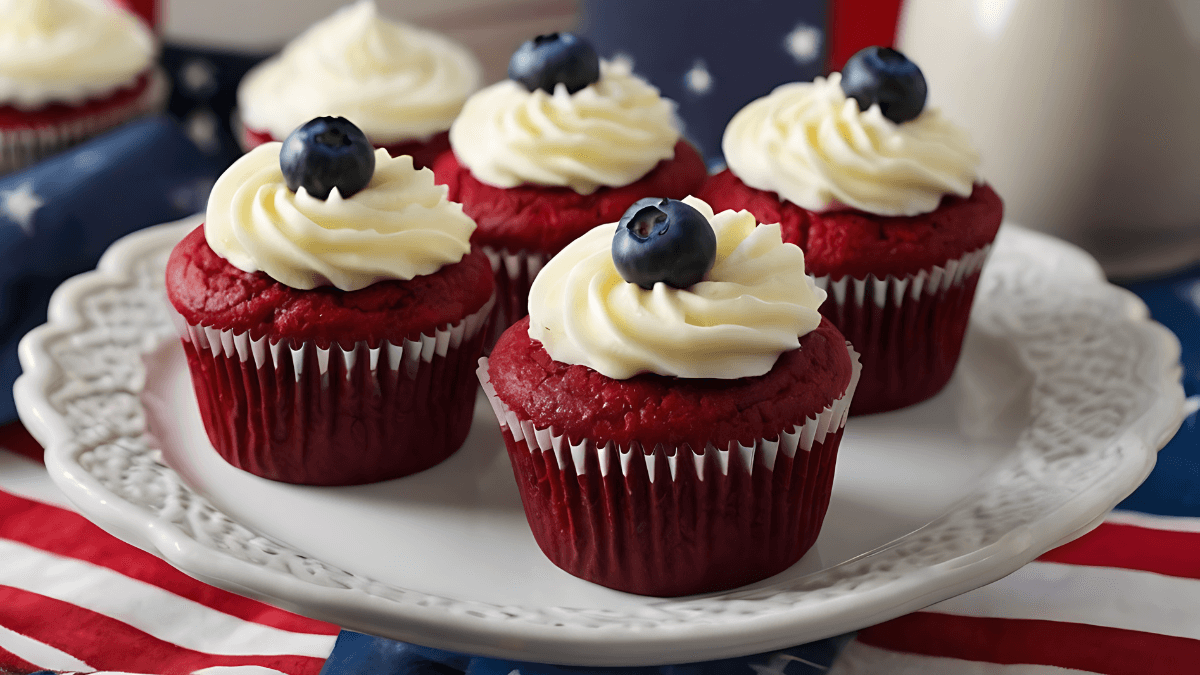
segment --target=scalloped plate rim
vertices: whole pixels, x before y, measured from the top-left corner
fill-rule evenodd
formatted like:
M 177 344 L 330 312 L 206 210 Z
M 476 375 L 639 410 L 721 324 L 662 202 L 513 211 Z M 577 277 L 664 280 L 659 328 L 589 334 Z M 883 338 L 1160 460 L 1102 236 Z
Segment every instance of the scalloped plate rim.
M 1096 479 L 1105 490 L 1089 489 L 1071 497 L 1052 512 L 969 553 L 832 601 L 839 605 L 818 631 L 795 632 L 795 624 L 825 613 L 827 608 L 811 605 L 726 623 L 665 624 L 639 630 L 547 625 L 509 620 L 498 630 L 494 620 L 432 608 L 406 605 L 356 590 L 319 586 L 288 574 L 225 555 L 194 540 L 175 525 L 109 491 L 75 462 L 71 451 L 71 432 L 45 396 L 60 367 L 43 347 L 52 337 L 67 334 L 83 323 L 74 303 L 91 287 L 131 277 L 131 255 L 200 223 L 199 215 L 127 235 L 108 249 L 95 270 L 67 280 L 53 295 L 47 324 L 30 331 L 18 347 L 24 371 L 14 387 L 21 420 L 46 449 L 46 463 L 52 478 L 83 514 L 112 534 L 154 554 L 207 583 L 354 629 L 445 648 L 498 657 L 582 665 L 645 665 L 679 662 L 684 651 L 692 661 L 762 652 L 829 635 L 834 635 L 898 616 L 1006 576 L 1045 551 L 1093 529 L 1108 511 L 1142 482 L 1153 467 L 1157 450 L 1169 440 L 1183 420 L 1183 393 L 1179 378 L 1179 342 L 1171 332 L 1151 320 L 1144 304 L 1127 290 L 1125 322 L 1141 325 L 1155 344 L 1161 395 L 1112 442 L 1131 444 L 1143 461 L 1123 472 Z M 1064 273 L 1082 274 L 1096 284 L 1108 285 L 1098 264 L 1082 250 L 1047 235 L 1006 223 L 1013 236 L 1036 237 L 1076 261 Z M 902 538 L 853 559 L 858 560 L 897 544 Z M 686 602 L 723 595 L 711 594 L 677 601 Z M 599 652 L 577 653 L 590 647 L 603 649 Z

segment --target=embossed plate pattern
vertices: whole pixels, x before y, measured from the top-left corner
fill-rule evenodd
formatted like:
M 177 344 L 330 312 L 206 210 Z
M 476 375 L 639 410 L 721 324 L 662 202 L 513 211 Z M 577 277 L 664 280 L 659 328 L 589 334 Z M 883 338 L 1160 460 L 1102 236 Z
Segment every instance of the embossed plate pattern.
M 1065 243 L 1009 224 L 1003 228 L 981 282 L 963 361 L 947 391 L 925 404 L 895 413 L 849 420 L 829 515 L 815 549 L 791 570 L 756 584 L 724 593 L 667 600 L 624 595 L 571 578 L 544 561 L 528 533 L 493 420 L 481 406 L 466 447 L 446 463 L 418 476 L 360 488 L 314 489 L 265 482 L 224 465 L 204 439 L 165 303 L 162 272 L 170 246 L 199 221 L 192 219 L 133 234 L 113 246 L 95 271 L 68 281 L 53 298 L 48 324 L 30 333 L 20 346 L 24 374 L 15 387 L 22 420 L 45 447 L 50 474 L 81 512 L 104 528 L 204 581 L 365 632 L 478 654 L 579 665 L 629 665 L 695 661 L 766 651 L 855 629 L 905 613 L 1000 578 L 1052 547 L 1086 531 L 1143 480 L 1183 417 L 1178 344 L 1133 295 L 1106 283 L 1093 259 Z

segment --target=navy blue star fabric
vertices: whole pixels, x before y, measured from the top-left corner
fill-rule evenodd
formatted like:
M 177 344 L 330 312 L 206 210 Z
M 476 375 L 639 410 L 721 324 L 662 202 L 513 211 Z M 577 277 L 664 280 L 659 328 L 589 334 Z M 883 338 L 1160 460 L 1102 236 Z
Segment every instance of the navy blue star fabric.
M 826 32 L 828 10 L 826 2 L 731 2 L 703 1 L 684 7 L 679 3 L 638 0 L 594 0 L 583 3 L 579 30 L 591 40 L 604 58 L 623 56 L 633 60 L 634 71 L 659 88 L 665 96 L 677 102 L 679 114 L 685 125 L 684 134 L 699 147 L 710 166 L 722 162 L 720 139 L 727 121 L 743 106 L 783 83 L 810 80 L 825 73 L 828 50 Z
M 246 72 L 270 54 L 241 53 L 208 48 L 168 44 L 163 46 L 160 61 L 171 77 L 172 91 L 168 106 L 169 113 L 183 125 L 189 136 L 205 154 L 223 167 L 229 165 L 242 154 L 236 140 L 233 118 L 236 110 L 236 87 Z
M 0 314 L 0 424 L 17 418 L 11 387 L 20 372 L 17 354 L 18 341 L 27 331 L 45 322 L 50 295 L 65 278 L 90 270 L 113 241 L 135 230 L 185 217 L 202 209 L 220 167 L 193 144 L 177 124 L 165 117 L 154 117 L 129 124 L 22 171 L 0 177 Z

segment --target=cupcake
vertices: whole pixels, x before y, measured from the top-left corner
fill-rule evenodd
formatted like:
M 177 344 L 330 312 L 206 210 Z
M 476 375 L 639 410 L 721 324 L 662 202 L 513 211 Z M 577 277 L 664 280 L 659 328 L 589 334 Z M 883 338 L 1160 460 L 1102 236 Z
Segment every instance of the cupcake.
M 857 376 L 857 359 L 841 334 L 817 309 L 825 295 L 805 273 L 803 251 L 782 241 L 778 224 L 758 226 L 748 211 L 713 213 L 706 203 L 691 197 L 682 200 L 644 200 L 633 206 L 619 224 L 600 225 L 569 244 L 545 266 L 529 293 L 529 315 L 505 331 L 478 373 L 499 421 L 528 521 L 538 545 L 553 563 L 573 575 L 615 589 L 654 596 L 677 596 L 737 587 L 778 573 L 795 563 L 815 541 L 828 505 L 837 451 Z M 716 241 L 697 255 L 706 237 Z
M 204 225 L 191 232 L 171 251 L 166 270 L 167 293 L 175 312 L 202 418 L 213 447 L 231 465 L 271 480 L 314 485 L 359 484 L 404 476 L 427 468 L 450 456 L 464 441 L 471 423 L 476 387 L 474 372 L 494 291 L 488 258 L 468 243 L 474 224 L 434 181 L 430 170 L 414 170 L 411 156 L 390 157 L 386 150 L 372 150 L 364 134 L 342 118 L 318 118 L 298 130 L 284 143 L 261 144 L 234 163 L 217 181 L 210 196 Z
M 852 412 L 856 414 L 893 410 L 925 400 L 946 386 L 958 359 L 980 272 L 1002 219 L 1002 204 L 995 191 L 977 177 L 979 158 L 964 131 L 950 123 L 938 110 L 925 107 L 926 85 L 918 67 L 894 50 L 871 46 L 852 57 L 843 71 L 811 82 L 786 84 L 740 110 L 725 129 L 722 148 L 729 168 L 710 179 L 702 195 L 716 208 L 748 209 L 762 222 L 781 223 L 784 239 L 803 247 L 810 270 L 830 296 L 820 311 L 840 329 L 862 355 L 863 373 Z
M 601 224 L 614 222 L 638 199 L 653 196 L 680 198 L 698 192 L 708 174 L 702 158 L 691 144 L 681 139 L 673 103 L 632 72 L 628 62 L 600 60 L 589 43 L 567 32 L 537 37 L 521 46 L 510 60 L 509 78 L 484 89 L 470 98 L 449 131 L 452 152 L 444 154 L 433 167 L 439 181 L 450 186 L 450 198 L 461 203 L 478 225 L 473 239 L 490 256 L 497 281 L 497 303 L 492 327 L 496 335 L 525 314 L 529 286 L 543 264 L 572 240 Z
M 316 24 L 286 46 L 279 55 L 250 70 L 239 85 L 237 96 L 243 147 L 249 149 L 271 140 L 283 140 L 295 127 L 316 116 L 343 116 L 362 129 L 375 147 L 387 149 L 392 156 L 411 155 L 418 169 L 430 166 L 435 157 L 449 147 L 447 131 L 468 96 L 480 86 L 481 70 L 473 55 L 462 46 L 437 33 L 381 18 L 372 0 L 360 0 Z
M 163 109 L 168 89 L 165 76 L 154 65 L 156 44 L 148 28 L 134 15 L 105 3 L 82 0 L 10 0 L 0 3 L 0 174 L 17 170 L 135 118 Z

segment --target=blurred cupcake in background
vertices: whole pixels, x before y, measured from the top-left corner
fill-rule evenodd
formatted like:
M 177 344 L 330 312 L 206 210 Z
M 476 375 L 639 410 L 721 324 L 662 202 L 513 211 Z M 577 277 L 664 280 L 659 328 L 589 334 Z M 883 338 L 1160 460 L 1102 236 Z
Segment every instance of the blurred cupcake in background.
M 166 103 L 167 87 L 165 76 L 154 66 L 157 45 L 149 29 L 135 15 L 104 3 L 85 0 L 0 0 L 0 173 L 17 170 L 132 119 L 161 109 Z
M 306 121 L 319 116 L 345 117 L 364 131 L 374 146 L 387 149 L 392 156 L 411 155 L 418 168 L 429 166 L 437 155 L 449 147 L 447 131 L 467 98 L 480 86 L 481 70 L 474 56 L 465 48 L 440 34 L 381 17 L 373 0 L 359 0 L 312 26 L 290 43 L 279 54 L 251 70 L 239 85 L 238 100 L 242 144 L 246 150 L 268 141 L 281 140 Z
M 487 252 L 496 275 L 497 301 L 492 327 L 494 336 L 525 315 L 530 285 L 545 262 L 573 240 L 600 224 L 616 222 L 633 202 L 652 196 L 680 199 L 700 191 L 708 172 L 696 147 L 682 138 L 674 102 L 661 96 L 659 90 L 633 73 L 629 62 L 600 60 L 590 42 L 566 32 L 539 36 L 524 43 L 510 59 L 509 77 L 472 95 L 449 131 L 452 151 L 441 156 L 433 168 L 439 182 L 449 186 L 451 199 L 460 203 L 478 225 L 472 240 Z

